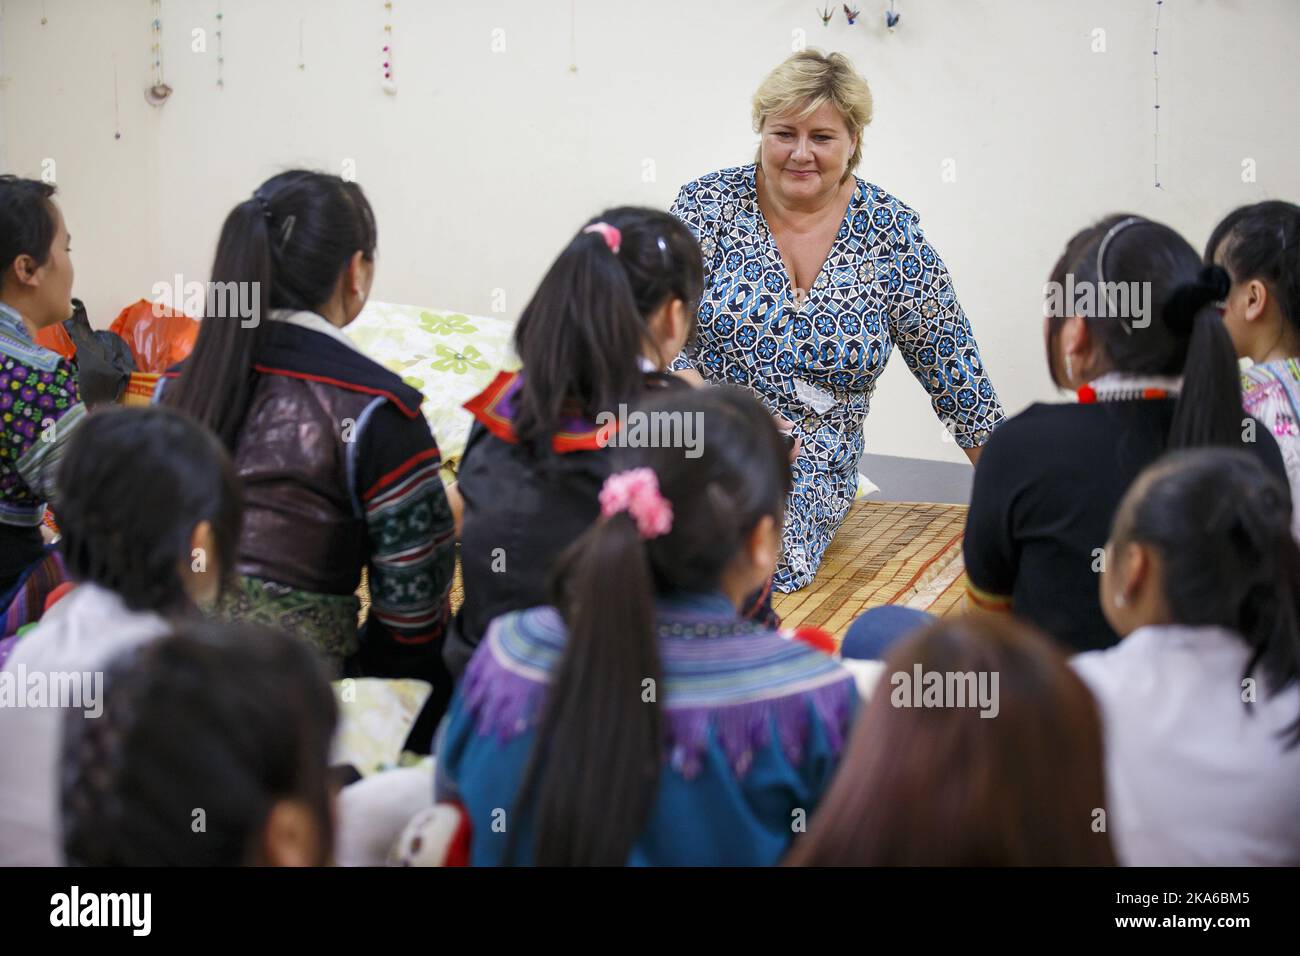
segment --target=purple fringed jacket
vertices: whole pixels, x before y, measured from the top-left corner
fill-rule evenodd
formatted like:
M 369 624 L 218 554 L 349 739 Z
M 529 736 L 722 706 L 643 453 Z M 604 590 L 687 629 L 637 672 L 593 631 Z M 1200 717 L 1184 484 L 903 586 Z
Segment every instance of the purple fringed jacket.
M 795 834 L 802 831 L 832 777 L 859 700 L 851 676 L 830 657 L 782 634 L 740 620 L 725 595 L 685 594 L 657 602 L 662 681 L 657 689 L 666 739 L 659 791 L 646 825 L 627 861 L 631 865 L 773 865 L 781 859 Z M 468 668 L 444 724 L 437 752 L 437 799 L 460 801 L 472 822 L 471 864 L 478 865 L 532 862 L 531 822 L 515 805 L 549 683 L 559 664 L 566 636 L 563 621 L 554 608 L 541 607 L 496 618 Z M 512 860 L 503 860 L 511 827 L 519 827 Z

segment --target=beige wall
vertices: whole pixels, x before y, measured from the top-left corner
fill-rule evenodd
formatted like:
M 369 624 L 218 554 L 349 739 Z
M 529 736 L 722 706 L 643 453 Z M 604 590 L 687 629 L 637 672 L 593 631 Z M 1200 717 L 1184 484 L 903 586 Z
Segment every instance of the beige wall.
M 1007 409 L 1054 396 L 1042 367 L 1041 292 L 1046 273 L 1070 233 L 1106 212 L 1125 208 L 1167 221 L 1199 247 L 1218 216 L 1241 202 L 1300 195 L 1295 84 L 1300 55 L 1300 3 L 1289 0 L 1166 0 L 1160 17 L 1162 191 L 1152 188 L 1153 2 L 1125 0 L 905 0 L 900 28 L 891 36 L 880 21 L 883 2 L 865 3 L 859 24 L 822 26 L 811 1 L 578 0 L 575 31 L 566 0 L 394 0 L 397 96 L 381 91 L 382 3 L 370 0 L 224 0 L 224 92 L 216 89 L 215 0 L 166 0 L 163 5 L 166 77 L 176 93 L 160 111 L 147 106 L 150 4 L 145 0 L 46 0 L 43 27 L 39 0 L 4 2 L 1 157 L 9 170 L 35 177 L 52 158 L 71 232 L 78 290 L 98 325 L 172 275 L 204 280 L 223 214 L 269 174 L 300 163 L 338 172 L 350 160 L 380 219 L 376 298 L 489 313 L 501 289 L 507 314 L 516 315 L 557 249 L 588 215 L 615 202 L 668 206 L 680 184 L 709 170 L 749 161 L 755 140 L 749 126 L 749 95 L 764 72 L 787 54 L 803 30 L 808 44 L 848 53 L 872 84 L 877 106 L 859 173 L 912 205 L 950 269 Z M 934 419 L 924 396 L 896 355 L 877 393 L 867 428 L 870 451 L 962 461 Z M 113 65 L 117 66 L 122 138 L 114 141 Z M 208 52 L 191 52 L 193 28 L 207 29 Z M 1255 182 L 1243 182 L 1242 162 L 1254 159 Z M 307 69 L 297 69 L 301 19 Z M 572 34 L 579 71 L 569 72 Z

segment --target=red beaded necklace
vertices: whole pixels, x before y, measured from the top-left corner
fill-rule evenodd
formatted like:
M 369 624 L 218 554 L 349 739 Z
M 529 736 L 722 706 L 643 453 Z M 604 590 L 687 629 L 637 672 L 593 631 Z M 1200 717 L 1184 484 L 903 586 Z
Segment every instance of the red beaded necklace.
M 1155 400 L 1177 397 L 1181 387 L 1181 378 L 1158 376 L 1134 376 L 1121 373 L 1108 373 L 1076 389 L 1076 396 L 1080 403 L 1091 404 L 1103 401 L 1142 400 Z

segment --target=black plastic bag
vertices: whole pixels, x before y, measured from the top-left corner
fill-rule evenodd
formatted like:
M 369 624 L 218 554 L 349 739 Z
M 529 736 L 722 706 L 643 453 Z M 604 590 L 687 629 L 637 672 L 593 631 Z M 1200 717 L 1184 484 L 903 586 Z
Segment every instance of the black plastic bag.
M 74 314 L 62 323 L 76 347 L 75 363 L 77 368 L 81 400 L 88 408 L 98 405 L 115 403 L 126 388 L 130 375 L 137 369 L 129 346 L 121 337 L 110 331 L 92 329 L 83 303 L 78 299 L 72 299 Z

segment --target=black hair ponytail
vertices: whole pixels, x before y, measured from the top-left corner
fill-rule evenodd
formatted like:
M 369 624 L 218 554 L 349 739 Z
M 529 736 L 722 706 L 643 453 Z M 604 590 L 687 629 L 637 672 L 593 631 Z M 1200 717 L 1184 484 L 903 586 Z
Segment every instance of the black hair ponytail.
M 562 567 L 572 599 L 564 604 L 568 638 L 525 779 L 538 783 L 533 846 L 537 864 L 622 866 L 655 798 L 659 776 L 662 732 L 657 696 L 662 677 L 657 640 L 653 632 L 654 584 L 646 547 L 633 520 L 624 512 L 596 524 Z
M 1183 386 L 1178 399 L 1169 442 L 1171 449 L 1210 445 L 1241 446 L 1244 415 L 1240 394 L 1240 374 L 1234 346 L 1214 304 L 1226 297 L 1230 283 L 1229 275 L 1220 267 L 1211 265 L 1203 268 L 1194 280 L 1176 288 L 1163 310 L 1162 319 L 1176 335 L 1187 339 L 1187 350 L 1183 368 Z
M 570 414 L 593 420 L 602 411 L 615 412 L 619 404 L 633 401 L 643 388 L 639 361 L 647 336 L 647 318 L 673 297 L 683 301 L 692 324 L 703 289 L 703 269 L 700 249 L 689 229 L 669 213 L 637 207 L 607 209 L 586 225 L 608 224 L 620 233 L 617 253 L 600 232 L 580 230 L 554 262 L 521 315 L 515 329 L 515 348 L 525 370 L 514 421 L 515 433 L 524 444 L 546 443 Z
M 1135 481 L 1116 516 L 1115 541 L 1137 541 L 1153 546 L 1162 558 L 1165 598 L 1175 623 L 1193 626 L 1213 625 L 1238 632 L 1252 651 L 1242 679 L 1260 671 L 1276 693 L 1300 679 L 1300 550 L 1290 531 L 1292 510 L 1289 490 L 1251 454 L 1238 450 L 1218 448 L 1173 452 L 1155 463 Z M 1287 731 L 1290 747 L 1300 743 L 1300 714 Z
M 252 368 L 265 336 L 263 321 L 269 312 L 270 292 L 274 277 L 268 220 L 255 200 L 249 199 L 235 207 L 224 222 L 211 275 L 211 289 L 238 289 L 241 283 L 257 289 L 257 322 L 241 317 L 237 311 L 227 314 L 228 296 L 214 296 L 214 302 L 222 303 L 213 314 L 205 314 L 194 347 L 178 379 L 163 390 L 164 403 L 185 411 L 214 432 L 226 447 L 232 451 L 257 380 Z
M 663 757 L 661 662 L 654 623 L 656 594 L 681 590 L 706 591 L 718 589 L 724 572 L 763 517 L 770 516 L 779 530 L 791 481 L 787 449 L 768 412 L 746 391 L 722 387 L 706 390 L 684 389 L 654 395 L 635 409 L 648 415 L 689 416 L 699 424 L 699 457 L 688 457 L 683 447 L 616 449 L 617 468 L 650 468 L 673 511 L 672 526 L 665 534 L 645 540 L 626 512 L 601 519 L 562 555 L 552 579 L 552 599 L 564 618 L 568 633 L 564 653 L 548 695 L 512 819 L 533 813 L 535 861 L 538 865 L 623 865 L 653 806 Z M 521 828 L 513 824 L 504 859 L 513 860 L 514 841 Z
M 316 310 L 330 300 L 342 272 L 356 251 L 373 260 L 377 231 L 371 209 L 358 184 L 324 173 L 296 170 L 272 177 L 232 210 L 224 222 L 213 266 L 206 313 L 194 347 L 177 381 L 164 388 L 162 402 L 182 409 L 217 434 L 232 451 L 257 382 L 254 363 L 263 343 L 271 309 Z M 253 316 L 244 315 L 239 306 L 255 288 L 252 302 L 257 311 Z

